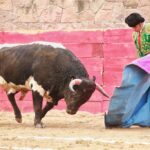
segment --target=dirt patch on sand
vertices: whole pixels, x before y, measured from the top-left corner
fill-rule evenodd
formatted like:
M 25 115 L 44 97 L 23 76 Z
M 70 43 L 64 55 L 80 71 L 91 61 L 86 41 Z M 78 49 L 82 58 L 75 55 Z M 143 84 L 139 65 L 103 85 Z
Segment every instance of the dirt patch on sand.
M 102 114 L 96 114 L 96 115 L 85 112 L 79 112 L 73 116 L 69 115 L 64 111 L 51 110 L 43 120 L 45 128 L 40 129 L 34 128 L 33 123 L 34 117 L 34 113 L 23 113 L 23 123 L 21 124 L 16 123 L 14 117 L 13 113 L 4 112 L 0 112 L 0 149 L 5 149 L 24 150 L 28 149 L 53 150 L 121 150 L 144 150 L 149 149 L 150 145 L 150 128 L 145 128 L 133 127 L 129 129 L 105 129 L 103 120 L 104 118 Z

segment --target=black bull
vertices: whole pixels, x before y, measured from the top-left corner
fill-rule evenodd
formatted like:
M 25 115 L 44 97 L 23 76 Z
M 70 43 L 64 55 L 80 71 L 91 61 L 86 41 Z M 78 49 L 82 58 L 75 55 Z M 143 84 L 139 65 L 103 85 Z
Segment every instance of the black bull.
M 35 113 L 34 125 L 37 127 L 42 127 L 41 120 L 49 110 L 53 108 L 53 106 L 57 104 L 60 99 L 64 98 L 67 106 L 66 112 L 70 114 L 75 114 L 81 105 L 85 103 L 96 89 L 100 91 L 103 95 L 107 96 L 104 90 L 96 83 L 95 84 L 95 79 L 90 80 L 87 72 L 84 66 L 74 54 L 68 50 L 62 47 L 54 47 L 50 45 L 46 45 L 34 43 L 35 44 L 21 45 L 10 47 L 5 47 L 0 49 L 0 86 L 6 91 L 8 98 L 12 105 L 14 110 L 16 120 L 21 123 L 22 119 L 21 113 L 17 105 L 14 97 L 16 93 L 21 92 L 21 96 L 20 99 L 23 99 L 27 91 L 32 91 L 33 100 L 33 104 Z M 42 110 L 42 105 L 43 97 L 47 99 L 47 103 Z

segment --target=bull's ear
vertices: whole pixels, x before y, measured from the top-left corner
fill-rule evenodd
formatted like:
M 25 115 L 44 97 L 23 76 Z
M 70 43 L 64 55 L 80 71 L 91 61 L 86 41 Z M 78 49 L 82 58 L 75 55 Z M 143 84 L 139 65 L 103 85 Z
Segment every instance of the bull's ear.
M 92 80 L 95 82 L 96 81 L 96 77 L 94 75 Z

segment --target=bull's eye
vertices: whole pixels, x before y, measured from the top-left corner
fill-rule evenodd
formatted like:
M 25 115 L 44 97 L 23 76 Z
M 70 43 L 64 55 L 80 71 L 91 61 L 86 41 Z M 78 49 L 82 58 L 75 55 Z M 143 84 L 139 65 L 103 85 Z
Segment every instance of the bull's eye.
M 75 96 L 76 94 L 76 92 L 72 92 L 72 96 Z

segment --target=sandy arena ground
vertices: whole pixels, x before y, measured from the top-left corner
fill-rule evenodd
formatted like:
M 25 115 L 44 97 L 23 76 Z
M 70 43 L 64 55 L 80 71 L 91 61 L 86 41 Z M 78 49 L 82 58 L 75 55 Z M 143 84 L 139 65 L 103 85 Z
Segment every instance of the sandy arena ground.
M 64 111 L 53 110 L 48 112 L 47 116 L 43 119 L 43 123 L 45 124 L 45 128 L 40 129 L 34 128 L 33 123 L 34 113 L 23 113 L 23 123 L 19 124 L 15 121 L 13 113 L 4 112 L 0 112 L 0 149 L 5 150 L 33 150 L 31 149 L 38 150 L 150 150 L 150 128 L 145 128 L 133 127 L 129 129 L 105 129 L 103 121 L 103 114 L 96 114 L 96 115 L 85 112 L 79 112 L 73 116 L 69 115 Z

